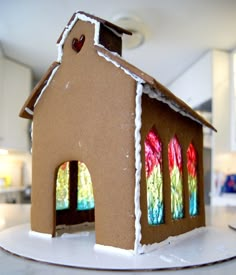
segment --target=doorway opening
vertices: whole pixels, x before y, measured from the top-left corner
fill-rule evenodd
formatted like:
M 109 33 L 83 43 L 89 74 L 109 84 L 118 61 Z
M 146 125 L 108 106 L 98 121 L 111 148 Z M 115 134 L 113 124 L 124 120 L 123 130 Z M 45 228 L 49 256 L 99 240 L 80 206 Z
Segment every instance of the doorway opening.
M 79 224 L 87 222 L 94 222 L 95 220 L 94 214 L 95 204 L 93 192 L 93 188 L 91 176 L 89 171 L 85 163 L 78 161 L 66 161 L 58 167 L 56 175 L 56 226 L 61 225 L 72 225 Z

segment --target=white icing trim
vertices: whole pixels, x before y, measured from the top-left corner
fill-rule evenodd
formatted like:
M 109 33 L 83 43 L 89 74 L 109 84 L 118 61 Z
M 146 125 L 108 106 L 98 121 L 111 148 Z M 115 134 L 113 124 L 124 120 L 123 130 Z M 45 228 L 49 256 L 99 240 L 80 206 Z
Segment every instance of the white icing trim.
M 178 113 L 179 113 L 184 116 L 189 118 L 194 121 L 202 125 L 204 124 L 199 120 L 183 110 L 177 103 L 163 95 L 158 89 L 155 89 L 155 93 L 151 88 L 150 84 L 148 84 L 141 78 L 135 74 L 130 72 L 129 70 L 123 67 L 117 62 L 113 60 L 108 56 L 104 54 L 98 50 L 97 52 L 99 56 L 103 57 L 104 58 L 109 62 L 110 62 L 116 66 L 117 67 L 122 69 L 125 73 L 129 75 L 138 82 L 143 83 L 144 85 L 143 93 L 148 95 L 151 98 L 153 98 L 168 105 L 171 109 Z M 112 53 L 113 55 L 117 55 L 117 53 Z
M 97 51 L 98 55 L 102 57 L 107 61 L 110 62 L 117 67 L 123 70 L 127 74 L 133 78 L 137 83 L 136 95 L 135 102 L 135 130 L 134 134 L 135 146 L 135 188 L 134 194 L 135 216 L 135 233 L 134 250 L 134 254 L 139 254 L 143 253 L 142 251 L 141 240 L 142 236 L 141 235 L 141 228 L 140 219 L 141 215 L 140 200 L 140 191 L 141 169 L 142 167 L 140 151 L 141 153 L 141 123 L 142 105 L 143 83 L 144 83 L 143 79 L 142 79 L 119 64 L 101 52 Z
M 58 44 L 57 43 L 58 51 L 58 56 L 57 60 L 60 64 L 61 63 L 63 54 L 63 46 L 67 37 L 74 26 L 78 20 L 83 20 L 81 21 L 89 22 L 95 25 L 94 42 L 95 45 L 100 45 L 99 42 L 100 23 L 100 22 L 85 15 L 78 12 L 79 13 L 76 13 L 74 18 L 69 25 L 67 25 L 62 35 L 62 37 Z
M 117 36 L 120 37 L 122 37 L 122 33 L 117 32 L 116 30 L 110 27 L 109 28 L 106 24 L 106 28 L 110 30 L 112 32 Z
M 192 115 L 188 113 L 183 110 L 181 110 L 181 108 L 177 103 L 172 100 L 167 99 L 161 92 L 156 89 L 155 92 L 152 90 L 149 84 L 145 84 L 144 87 L 143 93 L 147 94 L 150 98 L 155 99 L 166 104 L 173 110 L 178 113 L 179 113 L 184 116 L 189 118 L 194 121 L 203 125 L 203 123 L 197 119 L 192 116 Z
M 99 51 L 97 51 L 98 55 L 104 58 L 105 58 L 106 61 L 110 62 L 118 68 L 122 69 L 126 74 L 130 76 L 136 81 L 140 83 L 144 83 L 144 80 L 140 78 L 140 77 L 133 73 L 132 73 L 127 69 L 123 67 L 117 62 L 113 60 L 108 56 Z M 120 57 L 117 53 L 116 54 Z
M 116 247 L 97 244 L 94 245 L 94 250 L 98 252 L 117 254 L 123 256 L 134 256 L 138 254 L 145 254 L 150 253 L 158 249 L 161 253 L 161 250 L 168 246 L 173 245 L 171 246 L 176 245 L 180 242 L 182 242 L 187 239 L 190 238 L 197 239 L 198 235 L 206 232 L 209 230 L 208 227 L 203 226 L 205 227 L 200 227 L 179 235 L 175 236 L 171 236 L 164 240 L 159 243 L 155 243 L 146 245 L 140 245 L 139 248 L 138 253 L 135 252 L 135 250 L 129 250 Z M 162 256 L 160 253 L 160 257 Z
M 172 100 L 171 100 L 168 98 L 161 92 L 157 89 L 155 89 L 155 93 L 151 88 L 150 84 L 147 83 L 141 78 L 135 74 L 130 72 L 129 70 L 123 67 L 117 62 L 113 60 L 108 56 L 104 54 L 98 50 L 97 52 L 99 56 L 100 56 L 106 59 L 106 61 L 110 62 L 116 66 L 116 67 L 120 68 L 128 75 L 129 75 L 138 82 L 141 83 L 145 84 L 144 85 L 143 93 L 148 95 L 151 98 L 153 98 L 168 105 L 171 109 L 178 113 L 179 113 L 184 116 L 189 118 L 194 121 L 202 125 L 204 124 L 199 120 L 183 110 L 177 103 Z M 113 55 L 117 55 L 117 53 L 112 53 Z
M 51 234 L 43 233 L 38 232 L 30 230 L 29 233 L 30 236 L 41 238 L 46 239 L 52 239 L 52 235 Z
M 140 192 L 141 170 L 142 166 L 141 157 L 141 127 L 142 119 L 141 121 L 142 109 L 142 100 L 143 86 L 141 83 L 137 83 L 136 95 L 135 104 L 136 102 L 135 113 L 135 131 L 134 135 L 135 141 L 135 170 L 136 168 L 135 175 L 135 193 L 134 197 L 135 211 L 135 236 L 134 249 L 134 253 L 137 254 L 141 253 L 140 249 L 141 245 L 141 228 L 140 219 L 141 215 L 140 198 Z
M 196 228 L 192 230 L 181 234 L 176 236 L 171 236 L 159 243 L 155 243 L 147 245 L 142 245 L 142 253 L 149 253 L 155 250 L 163 249 L 165 247 L 171 245 L 177 244 L 178 242 L 182 242 L 188 238 L 197 238 L 197 235 L 205 232 L 209 229 L 205 226 L 203 227 Z
M 25 110 L 26 112 L 32 116 L 34 115 L 34 113 L 30 108 L 26 107 Z
M 39 96 L 38 96 L 36 101 L 35 102 L 34 107 L 36 106 L 43 94 L 46 89 L 49 85 L 51 81 L 59 67 L 59 65 L 53 69 L 51 73 L 49 78 L 48 79 L 46 84 L 41 91 Z

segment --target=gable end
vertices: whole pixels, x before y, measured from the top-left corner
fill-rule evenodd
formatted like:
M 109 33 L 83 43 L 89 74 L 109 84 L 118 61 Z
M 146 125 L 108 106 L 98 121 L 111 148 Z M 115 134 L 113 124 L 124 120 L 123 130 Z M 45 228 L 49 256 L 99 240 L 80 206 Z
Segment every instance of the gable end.
M 103 46 L 110 51 L 115 52 L 121 55 L 122 43 L 122 42 L 121 38 L 122 34 L 132 35 L 132 32 L 131 32 L 120 27 L 110 22 L 95 16 L 88 14 L 84 12 L 79 11 L 75 13 L 74 13 L 58 39 L 57 41 L 57 45 L 64 44 L 63 37 L 68 30 L 70 31 L 73 27 L 77 20 L 87 21 L 91 23 L 98 23 L 99 27 L 98 40 L 97 38 L 97 42 L 95 38 L 95 44 L 99 44 Z

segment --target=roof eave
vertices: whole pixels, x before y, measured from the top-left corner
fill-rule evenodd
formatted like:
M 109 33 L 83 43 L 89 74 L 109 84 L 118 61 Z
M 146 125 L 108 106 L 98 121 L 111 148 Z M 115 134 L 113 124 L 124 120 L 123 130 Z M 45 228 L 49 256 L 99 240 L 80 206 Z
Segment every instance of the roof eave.
M 139 78 L 143 80 L 144 83 L 148 84 L 153 91 L 153 92 L 157 94 L 160 93 L 162 98 L 167 100 L 162 100 L 163 102 L 165 101 L 169 101 L 169 103 L 174 102 L 171 104 L 176 110 L 177 108 L 179 112 L 184 113 L 193 120 L 215 131 L 217 130 L 208 122 L 201 116 L 197 113 L 188 105 L 183 101 L 177 97 L 168 89 L 151 76 L 147 74 L 131 64 L 130 64 L 123 59 L 119 56 L 112 53 L 106 49 L 97 45 L 95 45 L 96 50 L 104 55 L 124 69 L 135 75 Z
M 20 117 L 29 119 L 33 119 L 33 116 L 35 104 L 40 96 L 42 91 L 44 88 L 48 83 L 48 81 L 54 69 L 58 67 L 61 64 L 57 62 L 53 62 L 41 79 L 34 88 L 31 93 L 27 100 L 23 106 L 19 114 Z

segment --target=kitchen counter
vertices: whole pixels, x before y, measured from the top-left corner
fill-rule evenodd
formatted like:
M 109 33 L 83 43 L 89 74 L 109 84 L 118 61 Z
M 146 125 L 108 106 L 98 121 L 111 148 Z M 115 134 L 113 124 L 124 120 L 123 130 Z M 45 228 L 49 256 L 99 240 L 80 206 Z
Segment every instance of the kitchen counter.
M 0 266 L 1 274 L 54 274 L 54 273 L 59 275 L 66 274 L 112 274 L 115 272 L 105 271 L 107 272 L 102 271 L 84 270 L 83 269 L 63 267 L 59 266 L 42 263 L 22 258 L 11 254 L 1 249 L 0 250 Z M 208 274 L 206 275 L 215 274 L 234 274 L 236 267 L 236 259 L 208 266 L 181 270 L 165 271 L 134 271 L 126 272 L 118 271 L 114 274 L 138 274 L 142 275 L 147 274 L 153 274 L 164 275 L 172 274 L 177 275 L 182 274 Z M 0 231 L 16 225 L 28 223 L 30 218 L 30 205 L 24 204 L 0 204 Z M 207 225 L 211 225 L 224 228 L 228 226 L 228 223 L 236 223 L 236 207 L 206 207 L 206 217 Z M 236 238 L 236 231 L 235 236 Z
M 0 190 L 0 194 L 10 193 L 15 192 L 20 192 L 25 190 L 25 187 L 23 186 L 19 186 L 15 187 L 17 186 L 13 186 L 11 187 L 1 187 Z
M 17 204 L 24 203 L 29 203 L 30 201 L 30 199 L 31 187 L 27 186 L 12 186 L 8 187 L 1 187 L 0 190 L 0 203 L 19 203 Z

